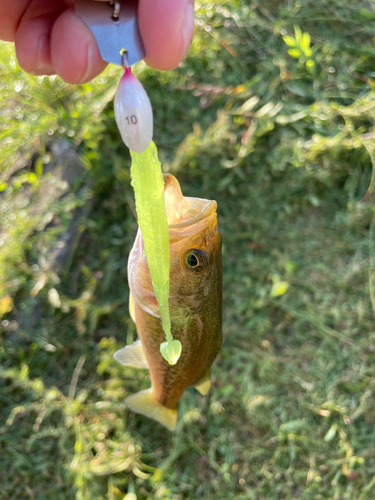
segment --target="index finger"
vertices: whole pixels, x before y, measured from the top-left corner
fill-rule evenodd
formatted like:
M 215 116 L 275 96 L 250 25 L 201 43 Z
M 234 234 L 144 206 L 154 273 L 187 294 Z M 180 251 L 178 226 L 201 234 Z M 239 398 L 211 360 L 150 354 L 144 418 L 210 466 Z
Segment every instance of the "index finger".
M 27 8 L 31 0 L 18 0 L 10 5 L 9 0 L 0 0 L 0 39 L 6 41 L 14 42 L 15 35 L 21 19 Z

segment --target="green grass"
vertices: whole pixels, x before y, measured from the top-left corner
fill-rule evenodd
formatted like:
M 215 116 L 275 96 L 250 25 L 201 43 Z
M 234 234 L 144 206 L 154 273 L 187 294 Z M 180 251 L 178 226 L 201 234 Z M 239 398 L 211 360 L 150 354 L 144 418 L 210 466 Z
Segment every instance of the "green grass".
M 180 401 L 178 429 L 173 434 L 142 416 L 129 412 L 122 403 L 127 395 L 149 387 L 148 373 L 118 366 L 111 357 L 114 351 L 137 337 L 128 313 L 127 257 L 137 232 L 129 173 L 129 155 L 117 132 L 110 100 L 118 80 L 118 71 L 111 67 L 103 77 L 83 87 L 68 86 L 58 79 L 38 79 L 20 72 L 9 45 L 1 44 L 0 96 L 0 242 L 0 447 L 1 499 L 135 500 L 168 499 L 262 500 L 291 499 L 371 500 L 375 493 L 375 343 L 374 310 L 375 306 L 373 164 L 375 157 L 375 11 L 372 2 L 347 0 L 286 2 L 237 0 L 197 4 L 196 35 L 187 59 L 176 71 L 161 73 L 141 66 L 137 69 L 152 101 L 155 115 L 155 139 L 165 171 L 174 172 L 185 195 L 217 199 L 224 257 L 224 343 L 212 371 L 213 386 L 207 398 L 188 388 Z M 84 166 L 70 187 L 49 168 L 56 160 L 52 143 L 61 138 L 76 147 Z M 82 238 L 64 268 L 48 268 L 49 256 L 71 223 L 76 223 Z M 92 212 L 75 215 L 93 199 Z

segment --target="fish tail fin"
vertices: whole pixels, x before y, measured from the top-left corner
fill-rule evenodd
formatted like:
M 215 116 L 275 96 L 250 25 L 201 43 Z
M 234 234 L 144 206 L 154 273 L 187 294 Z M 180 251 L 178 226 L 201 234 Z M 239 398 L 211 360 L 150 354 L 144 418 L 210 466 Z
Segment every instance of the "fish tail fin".
M 154 399 L 152 388 L 137 393 L 129 396 L 125 399 L 124 404 L 131 410 L 137 413 L 139 413 L 157 421 L 172 431 L 176 428 L 177 420 L 177 409 L 171 409 L 166 407 Z

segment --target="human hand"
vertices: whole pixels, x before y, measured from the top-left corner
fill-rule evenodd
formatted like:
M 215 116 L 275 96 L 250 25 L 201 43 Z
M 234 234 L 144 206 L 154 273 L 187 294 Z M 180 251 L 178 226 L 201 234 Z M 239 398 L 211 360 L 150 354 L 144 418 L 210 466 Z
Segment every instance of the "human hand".
M 26 71 L 33 74 L 57 74 L 66 82 L 75 84 L 87 82 L 103 71 L 107 64 L 102 59 L 95 39 L 89 28 L 74 14 L 74 0 L 0 0 L 0 39 L 15 42 L 17 58 L 21 67 Z M 139 25 L 147 56 L 144 61 L 152 67 L 162 70 L 173 69 L 181 62 L 191 43 L 194 27 L 194 0 L 139 0 Z

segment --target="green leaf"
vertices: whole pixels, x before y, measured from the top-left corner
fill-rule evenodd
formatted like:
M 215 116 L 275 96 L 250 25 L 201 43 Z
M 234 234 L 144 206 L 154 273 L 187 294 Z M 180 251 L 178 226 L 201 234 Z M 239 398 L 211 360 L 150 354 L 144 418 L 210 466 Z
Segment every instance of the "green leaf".
M 277 297 L 282 295 L 285 294 L 289 287 L 289 283 L 285 281 L 281 281 L 274 283 L 272 286 L 270 294 L 271 297 Z
M 286 261 L 284 264 L 285 269 L 287 273 L 291 274 L 295 269 L 296 265 L 293 261 Z
M 42 177 L 43 173 L 43 156 L 45 152 L 46 148 L 44 147 L 43 147 L 40 152 L 35 162 L 34 168 L 36 176 L 40 179 Z
M 247 113 L 253 109 L 259 101 L 260 99 L 260 97 L 256 96 L 254 96 L 249 99 L 237 110 L 236 109 L 236 114 L 242 115 L 241 114 Z
M 296 47 L 297 45 L 295 38 L 294 38 L 290 36 L 286 35 L 287 36 L 283 36 L 283 39 L 286 44 L 291 47 Z
M 320 200 L 317 196 L 313 195 L 309 195 L 308 198 L 311 204 L 315 207 L 319 207 L 321 205 L 321 201 Z
M 61 304 L 61 300 L 57 291 L 55 288 L 51 288 L 48 293 L 48 300 L 53 307 L 56 308 L 61 308 L 62 302 Z
M 5 297 L 0 298 L 0 318 L 5 314 L 11 311 L 13 306 L 13 302 L 11 297 L 7 295 L 3 296 Z
M 37 175 L 33 172 L 28 172 L 26 178 L 28 183 L 33 184 L 31 185 L 36 185 L 38 183 L 38 179 Z
M 294 29 L 295 33 L 295 37 L 298 44 L 300 45 L 302 38 L 302 32 L 299 26 L 295 26 Z
M 300 44 L 300 46 L 306 55 L 306 50 L 310 48 L 310 41 L 311 41 L 309 32 L 308 34 L 307 32 L 303 33 L 302 38 Z
M 309 88 L 305 87 L 295 82 L 297 81 L 288 81 L 284 83 L 285 87 L 292 93 L 295 95 L 303 97 L 309 95 Z M 303 113 L 305 113 L 305 117 L 307 114 L 304 110 L 304 112 L 300 112 L 293 114 L 295 115 L 299 115 Z M 297 120 L 292 120 L 295 121 Z
M 161 468 L 156 468 L 154 473 L 151 478 L 152 481 L 156 483 L 158 483 L 162 480 L 163 476 L 163 472 Z
M 325 442 L 330 442 L 335 436 L 337 432 L 337 428 L 338 428 L 337 424 L 333 424 L 328 431 L 325 436 L 324 439 Z
M 124 500 L 137 500 L 137 497 L 135 493 L 131 492 L 129 493 L 127 493 L 123 499 Z
M 294 113 L 290 115 L 280 115 L 276 117 L 275 121 L 280 124 L 284 125 L 285 124 L 292 123 L 300 120 L 304 118 L 308 113 L 305 111 L 299 111 L 301 112 Z M 290 89 L 294 94 L 295 92 L 291 89 L 287 87 L 289 91 Z M 302 95 L 300 94 L 295 94 L 298 95 Z
M 279 430 L 283 433 L 287 433 L 297 432 L 307 428 L 307 425 L 306 420 L 302 419 L 295 419 L 297 420 L 292 420 L 280 425 Z
M 359 15 L 367 19 L 375 19 L 375 10 L 371 11 L 365 8 L 360 8 L 359 11 Z
M 290 49 L 288 50 L 288 54 L 292 56 L 294 58 L 298 59 L 302 56 L 302 52 L 297 48 L 293 48 L 295 49 Z

